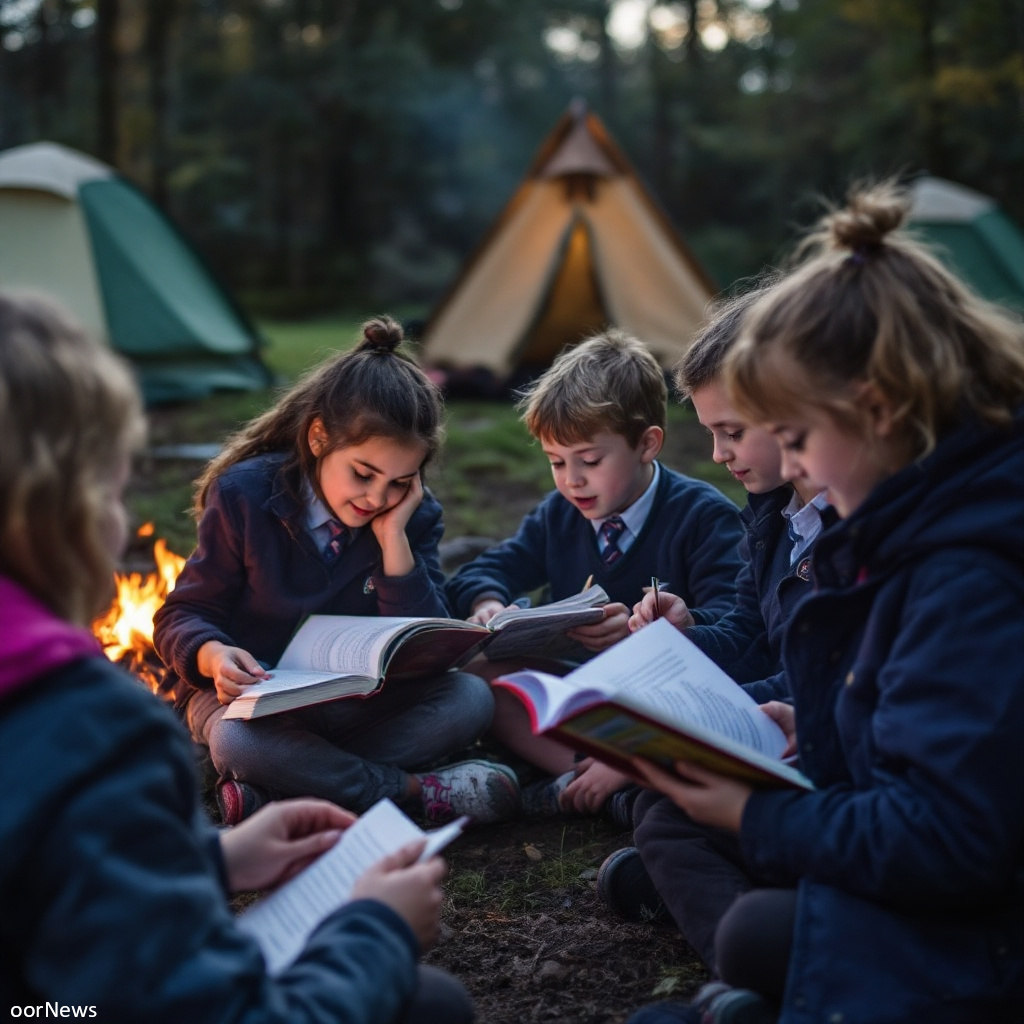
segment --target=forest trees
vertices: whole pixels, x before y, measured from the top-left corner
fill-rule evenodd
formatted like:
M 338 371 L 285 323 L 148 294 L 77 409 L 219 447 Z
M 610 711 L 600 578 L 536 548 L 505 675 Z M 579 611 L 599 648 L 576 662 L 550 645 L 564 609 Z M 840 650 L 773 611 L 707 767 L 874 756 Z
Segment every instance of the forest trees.
M 1018 221 L 1024 215 L 1024 0 L 690 0 L 670 3 L 634 0 L 0 0 L 0 148 L 46 137 L 113 162 L 174 215 L 224 278 L 265 305 L 287 301 L 290 312 L 326 304 L 427 303 L 436 297 L 509 195 L 540 142 L 575 95 L 592 105 L 723 286 L 773 259 L 787 244 L 795 224 L 808 222 L 807 196 L 838 193 L 854 175 L 927 170 L 993 194 Z

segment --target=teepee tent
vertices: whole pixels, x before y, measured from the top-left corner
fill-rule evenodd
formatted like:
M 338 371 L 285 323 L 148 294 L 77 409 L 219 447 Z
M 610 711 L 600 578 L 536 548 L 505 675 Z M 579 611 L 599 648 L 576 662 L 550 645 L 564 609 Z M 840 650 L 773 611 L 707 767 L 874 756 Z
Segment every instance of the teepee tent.
M 504 381 L 516 372 L 531 372 L 548 365 L 562 348 L 610 325 L 626 330 L 645 342 L 665 368 L 670 367 L 684 351 L 716 287 L 646 190 L 598 118 L 576 101 L 539 149 L 521 184 L 424 327 L 423 355 L 435 367 L 484 370 Z
M 143 194 L 101 162 L 56 144 L 43 142 L 0 151 L 0 287 L 29 288 L 51 294 L 94 335 L 103 339 L 133 363 L 148 403 L 191 399 L 222 390 L 251 390 L 267 387 L 272 377 L 257 355 L 262 339 L 174 227 Z
M 937 256 L 984 297 L 1024 313 L 1024 235 L 1000 209 L 992 198 L 947 180 L 926 176 L 914 181 L 909 224 L 915 234 L 932 246 Z

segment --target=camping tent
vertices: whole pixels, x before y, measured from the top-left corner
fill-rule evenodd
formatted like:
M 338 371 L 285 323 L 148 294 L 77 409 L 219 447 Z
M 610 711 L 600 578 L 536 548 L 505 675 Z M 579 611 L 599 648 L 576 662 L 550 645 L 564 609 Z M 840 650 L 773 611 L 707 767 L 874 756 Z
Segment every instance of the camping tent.
M 30 288 L 52 294 L 90 331 L 127 357 L 137 370 L 147 403 L 196 398 L 219 390 L 251 390 L 268 386 L 270 374 L 257 355 L 262 339 L 173 226 L 139 191 L 103 163 L 59 145 L 44 142 L 16 147 L 0 153 L 0 286 Z
M 501 380 L 546 366 L 565 345 L 574 343 L 611 324 L 640 337 L 667 369 L 682 355 L 716 288 L 638 178 L 598 118 L 575 101 L 538 151 L 521 184 L 424 327 L 423 354 L 434 366 L 460 369 L 479 368 Z
M 916 234 L 933 247 L 937 256 L 984 297 L 1024 313 L 1024 235 L 1003 213 L 992 198 L 941 178 L 925 176 L 916 180 L 911 188 L 913 198 L 909 221 Z

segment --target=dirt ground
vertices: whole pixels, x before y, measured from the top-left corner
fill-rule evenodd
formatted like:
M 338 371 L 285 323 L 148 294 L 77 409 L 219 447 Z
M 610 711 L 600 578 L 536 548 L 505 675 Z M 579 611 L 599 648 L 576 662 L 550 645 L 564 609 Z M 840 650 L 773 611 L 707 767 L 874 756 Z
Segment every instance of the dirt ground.
M 673 926 L 624 922 L 614 919 L 598 900 L 594 878 L 604 856 L 631 841 L 630 835 L 601 820 L 567 819 L 518 822 L 473 829 L 445 852 L 451 868 L 442 939 L 425 960 L 450 971 L 463 981 L 476 1002 L 479 1024 L 524 1024 L 528 1022 L 563 1022 L 575 1024 L 619 1024 L 639 1007 L 663 998 L 684 998 L 706 979 L 705 970 Z M 466 895 L 466 878 L 474 882 L 481 876 L 487 893 L 475 900 Z
M 625 923 L 610 916 L 596 895 L 596 872 L 607 853 L 630 843 L 632 837 L 603 818 L 562 817 L 472 828 L 444 852 L 450 867 L 441 941 L 426 955 L 426 962 L 448 969 L 463 981 L 474 999 L 480 1024 L 526 1024 L 530 1022 L 563 1022 L 567 1024 L 619 1024 L 640 1006 L 665 998 L 685 998 L 707 978 L 700 963 L 673 926 Z M 707 461 L 710 448 L 701 428 L 694 422 L 685 429 L 673 423 L 661 458 L 666 465 L 687 472 L 696 461 Z M 509 533 L 540 495 L 524 494 L 521 485 L 509 485 L 498 475 L 479 482 L 481 499 L 503 508 L 509 517 Z M 156 433 L 174 435 L 174 411 L 157 414 Z M 146 479 L 145 467 L 133 485 L 141 489 L 164 486 L 167 480 Z M 182 465 L 182 472 L 195 473 L 198 467 Z

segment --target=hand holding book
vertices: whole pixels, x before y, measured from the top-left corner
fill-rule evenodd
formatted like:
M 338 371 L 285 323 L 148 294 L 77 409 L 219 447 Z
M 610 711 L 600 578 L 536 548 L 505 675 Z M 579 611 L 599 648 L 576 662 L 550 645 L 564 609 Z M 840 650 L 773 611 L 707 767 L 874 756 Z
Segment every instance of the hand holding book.
M 792 786 L 811 790 L 812 784 L 798 771 L 781 760 L 788 743 L 785 733 L 742 689 L 665 619 L 658 619 L 562 678 L 538 672 L 518 672 L 495 680 L 493 685 L 508 689 L 525 704 L 534 731 L 627 771 L 635 772 L 634 757 L 644 757 L 671 771 L 677 761 L 693 761 L 757 785 Z

